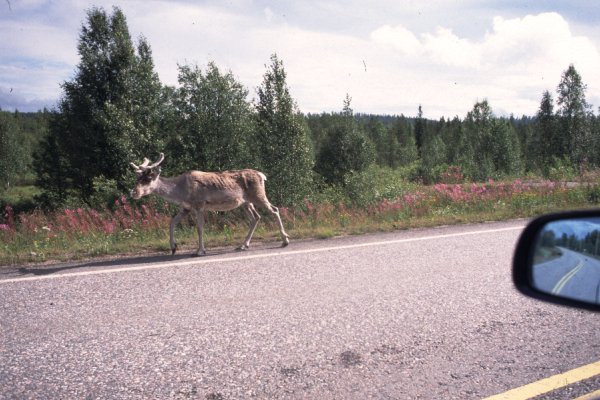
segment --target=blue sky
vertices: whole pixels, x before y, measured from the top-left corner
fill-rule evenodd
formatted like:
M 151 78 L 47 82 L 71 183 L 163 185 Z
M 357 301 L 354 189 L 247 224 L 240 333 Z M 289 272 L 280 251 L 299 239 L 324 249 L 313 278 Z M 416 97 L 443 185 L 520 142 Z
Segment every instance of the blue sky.
M 0 5 L 0 107 L 4 110 L 36 111 L 44 107 L 52 109 L 62 94 L 60 84 L 72 78 L 78 62 L 77 40 L 88 9 L 96 5 L 110 11 L 115 3 L 125 12 L 132 37 L 145 36 L 152 48 L 156 69 L 164 84 L 177 85 L 177 64 L 197 64 L 202 68 L 211 60 L 224 70 L 229 70 L 250 90 L 250 98 L 254 97 L 272 53 L 276 52 L 284 62 L 291 92 L 302 112 L 340 111 L 346 94 L 350 94 L 355 112 L 415 115 L 420 104 L 427 118 L 465 116 L 477 101 L 487 98 L 496 115 L 535 115 L 544 90 L 549 90 L 554 95 L 562 73 L 572 62 L 587 85 L 587 100 L 597 109 L 600 103 L 600 3 L 593 1 L 401 1 L 272 1 L 250 0 L 210 1 L 164 1 L 130 0 L 122 2 L 75 0 L 48 1 L 40 0 L 1 0 Z

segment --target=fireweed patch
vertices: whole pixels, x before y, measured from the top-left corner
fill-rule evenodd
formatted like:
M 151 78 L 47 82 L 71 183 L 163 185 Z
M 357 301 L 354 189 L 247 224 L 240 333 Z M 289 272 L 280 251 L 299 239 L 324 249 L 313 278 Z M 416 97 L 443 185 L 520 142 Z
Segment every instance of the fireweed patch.
M 299 207 L 280 207 L 280 215 L 292 238 L 309 237 L 330 237 L 336 235 L 444 224 L 532 216 L 561 209 L 594 206 L 598 197 L 596 186 L 583 184 L 568 188 L 565 184 L 549 181 L 524 182 L 518 179 L 510 182 L 460 183 L 441 183 L 430 186 L 414 186 L 398 195 L 358 205 L 353 199 L 328 201 L 325 197 L 317 201 L 308 199 Z M 116 200 L 112 210 L 99 210 L 80 208 L 58 210 L 47 214 L 38 210 L 17 215 L 9 205 L 0 213 L 0 264 L 74 258 L 114 253 L 151 250 L 158 251 L 168 250 L 168 231 L 171 218 L 175 211 L 164 203 L 135 204 L 123 196 Z M 214 244 L 230 246 L 244 237 L 247 229 L 247 218 L 242 212 L 224 213 L 207 213 L 206 224 L 207 240 Z M 277 236 L 277 225 L 265 212 L 256 233 L 258 238 L 269 240 Z M 180 245 L 196 246 L 195 230 L 192 225 L 184 223 L 177 233 Z

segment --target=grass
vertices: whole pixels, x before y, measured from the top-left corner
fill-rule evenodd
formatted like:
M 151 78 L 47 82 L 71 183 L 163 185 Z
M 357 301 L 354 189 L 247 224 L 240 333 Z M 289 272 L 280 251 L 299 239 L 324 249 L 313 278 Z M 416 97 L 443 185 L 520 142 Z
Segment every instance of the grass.
M 568 209 L 594 207 L 600 198 L 598 187 L 594 185 L 581 185 L 573 187 L 550 181 L 527 183 L 517 180 L 508 182 L 495 182 L 463 184 L 411 185 L 395 192 L 393 197 L 355 203 L 337 200 L 333 202 L 320 198 L 316 204 L 308 200 L 301 206 L 293 209 L 281 207 L 280 212 L 285 226 L 292 239 L 311 238 L 325 239 L 342 235 L 353 235 L 373 232 L 531 217 L 545 213 Z M 134 204 L 123 197 L 115 202 L 114 210 L 62 209 L 46 215 L 38 210 L 17 215 L 9 205 L 4 210 L 0 225 L 0 265 L 78 259 L 106 255 L 154 252 L 169 252 L 168 233 L 172 210 L 159 202 L 142 205 Z M 223 246 L 238 246 L 243 240 L 249 227 L 242 212 L 208 213 L 205 231 L 205 244 L 208 250 Z M 177 229 L 176 236 L 181 251 L 191 251 L 197 247 L 197 232 L 190 219 Z M 254 241 L 279 241 L 279 233 L 274 220 L 263 213 L 264 217 L 254 235 Z

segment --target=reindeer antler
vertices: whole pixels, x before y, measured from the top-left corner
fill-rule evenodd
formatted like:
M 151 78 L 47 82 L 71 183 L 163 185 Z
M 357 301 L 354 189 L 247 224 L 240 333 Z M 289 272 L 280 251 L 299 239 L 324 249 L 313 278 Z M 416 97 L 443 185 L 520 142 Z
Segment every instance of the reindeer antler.
M 151 165 L 147 165 L 151 162 L 148 158 L 144 158 L 144 159 L 143 163 L 139 166 L 138 166 L 132 162 L 130 163 L 136 171 L 136 172 L 140 173 L 146 170 L 154 168 L 160 165 L 164 159 L 164 153 L 161 152 L 158 161 Z
M 159 160 L 150 166 L 146 167 L 149 168 L 154 168 L 160 165 L 164 159 L 164 153 L 161 152 L 159 158 Z

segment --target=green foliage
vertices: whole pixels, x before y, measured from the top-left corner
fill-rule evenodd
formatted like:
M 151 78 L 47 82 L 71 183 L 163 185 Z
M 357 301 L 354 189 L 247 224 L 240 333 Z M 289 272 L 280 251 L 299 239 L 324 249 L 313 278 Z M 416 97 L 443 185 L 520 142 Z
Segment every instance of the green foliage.
M 344 103 L 344 109 L 333 124 L 328 130 L 325 142 L 317 156 L 315 170 L 324 177 L 325 181 L 330 184 L 338 184 L 345 185 L 345 180 L 347 175 L 365 170 L 374 160 L 375 154 L 372 143 L 368 139 L 366 135 L 360 130 L 353 116 L 350 106 L 350 99 L 347 97 Z
M 495 117 L 488 102 L 484 100 L 475 104 L 473 110 L 468 113 L 462 129 L 454 128 L 454 136 L 457 144 L 451 151 L 449 161 L 469 172 L 472 178 L 477 181 L 482 181 L 492 177 L 507 176 L 516 176 L 522 169 L 520 140 L 513 126 L 507 121 Z M 456 149 L 465 148 L 465 154 L 473 154 L 471 161 L 465 158 L 464 154 L 462 157 Z M 464 141 L 465 136 L 470 143 Z
M 167 165 L 173 166 L 176 171 L 181 172 L 191 169 L 199 169 L 209 171 L 219 171 L 256 166 L 256 162 L 251 162 L 248 146 L 252 139 L 253 131 L 252 117 L 249 104 L 246 100 L 248 92 L 235 78 L 231 72 L 223 73 L 211 61 L 204 72 L 197 66 L 179 66 L 179 88 L 174 92 L 176 115 L 178 121 L 177 128 L 171 135 L 168 147 L 168 153 L 178 156 L 170 159 Z
M 422 159 L 422 176 L 425 182 L 435 182 L 437 177 L 438 172 L 436 170 L 438 166 L 446 166 L 446 146 L 441 136 L 436 134 L 435 136 L 428 138 L 423 145 L 421 149 Z
M 415 140 L 417 149 L 420 154 L 426 139 L 426 122 L 423 117 L 422 106 L 419 104 L 417 118 L 415 122 L 414 131 Z
M 441 135 L 446 145 L 446 149 L 447 153 L 446 158 L 448 163 L 452 165 L 459 166 L 464 173 L 469 176 L 472 176 L 475 168 L 474 165 L 474 141 L 471 141 L 467 133 L 466 124 L 463 124 L 456 116 L 453 120 L 440 122 L 443 124 L 441 128 Z
M 281 208 L 282 219 L 292 237 L 330 237 L 338 235 L 479 221 L 531 216 L 567 208 L 595 206 L 600 196 L 597 188 L 581 186 L 569 188 L 549 182 L 529 186 L 520 181 L 479 184 L 441 184 L 424 186 L 408 183 L 398 169 L 383 168 L 373 165 L 363 172 L 352 174 L 344 188 L 328 186 L 326 192 L 333 194 L 332 198 L 313 198 L 296 208 Z M 11 208 L 5 208 L 0 216 L 0 263 L 18 263 L 56 259 L 69 259 L 135 251 L 169 251 L 167 235 L 171 212 L 161 204 L 131 204 L 121 197 L 112 210 L 97 211 L 85 208 L 61 209 L 47 214 L 37 210 L 19 215 L 16 219 Z M 223 214 L 210 214 L 207 226 L 206 237 L 210 243 L 230 246 L 242 240 L 248 229 L 242 213 L 229 213 L 226 219 Z M 183 252 L 197 245 L 195 228 L 184 226 L 176 232 Z M 273 231 L 272 237 L 262 228 L 255 236 L 269 240 L 276 235 L 277 228 L 265 221 L 268 230 Z M 581 246 L 597 245 L 597 235 L 588 239 Z M 98 186 L 112 185 L 109 181 L 97 182 Z
M 537 113 L 534 128 L 530 130 L 526 142 L 526 147 L 528 167 L 531 170 L 537 170 L 547 174 L 548 168 L 551 164 L 553 157 L 557 157 L 565 153 L 567 147 L 564 141 L 564 137 L 559 134 L 558 124 L 558 120 L 554 112 L 553 100 L 551 94 L 546 90 L 543 95 L 539 109 Z
M 560 122 L 563 133 L 566 137 L 567 147 L 568 154 L 575 164 L 579 165 L 590 160 L 593 155 L 590 152 L 592 141 L 589 120 L 589 107 L 585 98 L 586 85 L 582 81 L 581 77 L 572 64 L 571 64 L 563 74 L 557 89 L 558 96 L 557 101 L 559 108 L 558 112 L 561 118 Z
M 358 206 L 367 206 L 385 200 L 391 200 L 402 197 L 408 190 L 416 188 L 414 184 L 409 183 L 407 178 L 400 169 L 393 169 L 372 165 L 362 171 L 347 175 L 343 190 L 348 203 Z
M 410 164 L 417 160 L 419 156 L 414 133 L 412 127 L 404 116 L 396 118 L 390 130 L 390 141 L 392 145 L 389 149 L 390 153 L 390 157 L 392 161 L 390 166 L 405 166 Z M 397 143 L 396 147 L 394 143 L 394 138 Z
M 518 176 L 522 168 L 520 143 L 513 127 L 508 121 L 500 120 L 495 120 L 492 129 L 492 157 L 496 171 L 501 175 L 508 176 Z
M 312 192 L 312 169 L 314 162 L 314 157 L 311 146 L 308 128 L 289 92 L 286 81 L 286 73 L 281 60 L 274 54 L 263 78 L 263 82 L 257 90 L 258 99 L 255 105 L 257 129 L 253 149 L 261 169 L 267 176 L 267 191 L 270 199 L 274 204 L 287 206 L 300 204 L 306 196 Z
M 491 108 L 486 100 L 475 103 L 472 110 L 467 115 L 465 122 L 465 133 L 472 143 L 473 151 L 473 165 L 478 167 L 472 169 L 473 179 L 478 181 L 485 180 L 494 175 L 494 170 L 493 155 L 490 150 L 490 144 L 492 141 L 492 133 L 494 118 Z
M 589 202 L 596 205 L 600 204 L 600 186 L 596 185 L 589 185 L 585 187 L 587 200 Z
M 566 156 L 562 158 L 558 158 L 554 157 L 548 169 L 548 178 L 553 181 L 572 181 L 576 180 L 577 176 L 577 172 L 569 158 Z
M 119 193 L 129 191 L 132 177 L 128 162 L 156 157 L 160 151 L 166 153 L 165 170 L 172 174 L 191 169 L 217 170 L 251 168 L 262 170 L 268 176 L 267 189 L 271 201 L 279 206 L 297 206 L 306 198 L 318 198 L 320 190 L 325 198 L 351 198 L 359 205 L 371 201 L 367 193 L 383 193 L 379 188 L 373 188 L 373 162 L 383 170 L 395 169 L 406 179 L 427 183 L 465 181 L 484 181 L 530 173 L 563 180 L 574 180 L 600 164 L 600 118 L 593 115 L 585 97 L 586 86 L 573 64 L 564 72 L 557 88 L 557 110 L 549 91 L 544 92 L 536 117 L 500 118 L 495 116 L 487 100 L 477 102 L 463 120 L 457 116 L 450 120 L 433 121 L 425 119 L 420 104 L 416 117 L 355 115 L 351 107 L 351 99 L 347 94 L 341 112 L 302 116 L 289 92 L 283 62 L 273 54 L 253 104 L 248 102 L 248 90 L 229 72 L 223 72 L 212 62 L 203 70 L 196 66 L 179 66 L 179 87 L 163 87 L 154 70 L 150 46 L 142 36 L 135 46 L 131 39 L 124 14 L 116 6 L 110 14 L 98 7 L 89 10 L 80 34 L 78 46 L 80 62 L 72 80 L 63 83 L 63 96 L 56 111 L 28 115 L 0 113 L 0 185 L 16 182 L 30 182 L 32 165 L 42 192 L 38 199 L 43 207 L 104 204 Z
M 144 38 L 140 38 L 136 54 L 128 29 L 125 17 L 121 10 L 115 7 L 111 16 L 102 9 L 94 8 L 87 12 L 87 22 L 82 28 L 78 46 L 80 61 L 74 79 L 61 85 L 65 94 L 59 103 L 59 112 L 52 114 L 49 126 L 49 135 L 41 145 L 35 165 L 39 185 L 43 190 L 46 201 L 53 204 L 63 204 L 72 196 L 88 204 L 94 193 L 94 179 L 101 176 L 114 180 L 120 190 L 126 190 L 129 162 L 158 151 L 163 145 L 163 140 L 158 134 L 162 114 L 161 85 L 153 68 L 150 49 Z
M 102 176 L 93 178 L 93 194 L 90 198 L 90 205 L 92 208 L 101 210 L 105 209 L 109 209 L 113 206 L 115 201 L 123 194 L 117 187 L 117 182 L 114 180 L 108 179 Z
M 0 111 L 0 186 L 8 189 L 11 185 L 27 166 L 29 162 L 30 150 L 23 145 L 23 136 L 16 122 L 14 116 L 6 112 Z

